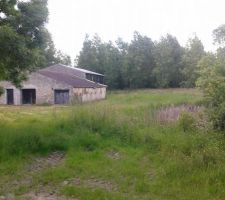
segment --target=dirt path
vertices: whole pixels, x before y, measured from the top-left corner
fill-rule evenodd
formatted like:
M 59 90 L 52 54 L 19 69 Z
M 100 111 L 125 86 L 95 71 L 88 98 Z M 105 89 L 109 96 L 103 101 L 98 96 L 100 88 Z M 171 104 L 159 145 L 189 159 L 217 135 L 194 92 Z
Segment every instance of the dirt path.
M 32 191 L 20 196 L 16 196 L 11 192 L 17 190 L 21 187 L 20 186 L 29 188 L 30 187 L 34 184 L 33 176 L 38 173 L 42 171 L 47 169 L 56 167 L 63 163 L 65 159 L 65 154 L 62 152 L 54 152 L 49 155 L 49 156 L 45 157 L 41 157 L 34 159 L 34 161 L 26 167 L 23 173 L 26 175 L 19 178 L 16 180 L 10 181 L 6 183 L 2 184 L 1 189 L 7 195 L 0 195 L 0 200 L 27 200 L 64 200 L 69 198 L 63 197 L 58 197 L 56 191 L 52 190 L 48 190 L 50 189 L 45 187 L 40 186 L 40 191 L 36 192 L 32 192 Z
M 35 183 L 35 177 L 41 172 L 45 170 L 57 167 L 61 165 L 65 162 L 65 154 L 61 152 L 52 152 L 49 156 L 45 157 L 39 157 L 34 159 L 30 164 L 26 166 L 22 174 L 26 174 L 21 177 L 3 184 L 4 189 L 1 186 L 2 184 L 0 180 L 0 185 L 1 189 L 0 192 L 3 191 L 5 195 L 0 196 L 0 200 L 68 200 L 72 199 L 79 200 L 76 198 L 68 198 L 64 196 L 59 196 L 58 192 L 61 187 L 69 186 L 71 187 L 76 186 L 74 187 L 88 188 L 92 190 L 98 189 L 102 189 L 111 192 L 117 192 L 119 188 L 115 184 L 107 180 L 97 178 L 93 176 L 87 179 L 80 179 L 79 177 L 73 178 L 68 179 L 63 181 L 59 184 L 55 186 L 37 185 Z M 108 157 L 114 160 L 120 159 L 121 155 L 117 152 L 111 151 L 107 153 Z M 22 195 L 17 195 L 15 196 L 14 192 L 19 190 L 22 188 L 26 188 L 27 192 L 22 192 Z

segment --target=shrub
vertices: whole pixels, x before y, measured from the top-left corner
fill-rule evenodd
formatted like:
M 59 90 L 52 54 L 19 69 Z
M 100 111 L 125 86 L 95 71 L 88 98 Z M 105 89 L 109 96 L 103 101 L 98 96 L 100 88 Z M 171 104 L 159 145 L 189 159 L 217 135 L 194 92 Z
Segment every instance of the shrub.
M 225 97 L 225 67 L 224 62 L 217 58 L 211 55 L 206 57 L 200 61 L 199 65 L 200 71 L 200 75 L 201 75 L 197 82 L 197 85 L 202 89 L 207 108 L 207 111 L 209 118 L 212 122 L 215 129 L 221 130 L 225 130 Z
M 3 93 L 4 95 L 4 88 L 0 86 L 0 97 Z
M 222 103 L 217 106 L 218 107 L 212 108 L 208 111 L 210 111 L 210 116 L 213 122 L 214 127 L 221 130 L 225 130 L 225 102 Z
M 30 133 L 26 133 L 22 134 L 10 134 L 3 139 L 5 143 L 1 144 L 0 149 L 4 151 L 6 155 L 16 155 L 23 154 L 27 152 L 35 153 L 36 152 L 40 149 L 41 149 L 42 145 L 41 139 L 39 135 L 37 135 Z
M 193 131 L 195 127 L 195 120 L 193 116 L 189 113 L 188 112 L 185 112 L 181 113 L 181 114 L 179 118 L 179 122 L 178 120 L 179 125 L 182 129 L 185 132 L 189 131 Z

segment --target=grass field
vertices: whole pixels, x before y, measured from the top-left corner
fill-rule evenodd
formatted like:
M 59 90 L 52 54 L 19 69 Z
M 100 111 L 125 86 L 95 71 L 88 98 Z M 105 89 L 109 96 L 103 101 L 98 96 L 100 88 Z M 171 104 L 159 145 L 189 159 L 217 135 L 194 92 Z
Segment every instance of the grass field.
M 225 199 L 225 142 L 223 134 L 209 131 L 194 129 L 184 132 L 181 126 L 177 123 L 160 123 L 155 120 L 155 116 L 158 110 L 171 105 L 192 104 L 199 104 L 202 99 L 201 94 L 197 90 L 175 89 L 166 90 L 147 90 L 111 92 L 105 101 L 82 105 L 59 107 L 52 106 L 16 107 L 0 106 L 0 198 L 7 199 L 77 199 L 84 200 L 119 199 L 168 200 L 177 199 L 188 200 Z

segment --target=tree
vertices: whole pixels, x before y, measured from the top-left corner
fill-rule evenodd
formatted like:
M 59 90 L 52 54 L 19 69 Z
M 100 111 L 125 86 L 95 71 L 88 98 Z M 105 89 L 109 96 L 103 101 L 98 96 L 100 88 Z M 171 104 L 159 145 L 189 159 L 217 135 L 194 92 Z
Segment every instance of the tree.
M 124 78 L 124 72 L 123 68 L 124 64 L 124 55 L 122 51 L 116 46 L 111 42 L 107 42 L 109 43 L 105 44 L 106 59 L 105 68 L 106 72 L 105 70 L 106 79 L 105 77 L 106 84 L 110 86 L 111 89 L 122 89 L 125 87 Z M 117 41 L 117 46 L 120 42 L 120 45 L 122 41 Z
M 214 128 L 221 130 L 225 130 L 225 73 L 225 25 L 222 25 L 213 31 L 214 42 L 219 45 L 219 47 L 216 54 L 209 54 L 201 59 L 199 63 L 200 72 L 200 76 L 196 84 L 202 89 L 206 103 L 207 107 L 208 114 L 213 123 Z
M 114 88 L 118 88 L 122 89 L 124 87 L 123 83 L 122 74 L 122 68 L 123 62 L 122 55 L 122 51 L 118 48 L 111 42 L 106 43 L 102 42 L 101 38 L 96 34 L 97 35 L 94 35 L 93 39 L 89 39 L 89 35 L 86 35 L 83 45 L 83 47 L 77 59 L 77 63 L 79 67 L 80 66 L 90 70 L 105 74 L 105 81 L 107 85 L 111 88 L 116 89 Z M 121 40 L 120 42 L 119 40 L 118 44 L 122 44 Z
M 182 86 L 187 87 L 195 87 L 195 85 L 196 81 L 199 76 L 198 71 L 198 63 L 205 54 L 204 49 L 204 47 L 200 39 L 196 36 L 195 37 L 188 40 L 188 43 L 186 47 L 185 52 L 183 56 L 183 68 L 182 72 L 184 80 L 183 79 Z
M 183 79 L 181 71 L 183 69 L 182 66 L 182 59 L 184 51 L 185 50 L 181 47 L 176 38 L 171 35 L 167 34 L 167 36 L 166 37 L 162 37 L 159 42 L 156 42 L 155 54 L 156 66 L 153 71 L 155 76 L 156 80 L 157 87 L 161 87 L 165 88 L 170 87 L 179 87 L 181 82 Z
M 55 63 L 61 63 L 62 64 L 71 66 L 72 64 L 71 57 L 68 55 L 60 51 L 56 51 L 55 57 L 54 60 Z
M 77 66 L 81 66 L 87 69 L 92 70 L 98 71 L 98 68 L 99 62 L 97 58 L 97 50 L 100 44 L 100 42 L 95 42 L 95 45 L 94 42 L 88 37 L 90 36 L 86 35 L 84 40 L 82 50 L 80 52 L 78 57 L 77 58 L 77 62 L 75 62 L 79 65 Z
M 213 31 L 213 35 L 214 43 L 216 44 L 224 47 L 225 43 L 225 24 L 224 24 L 220 26 L 214 30 Z
M 54 62 L 54 58 L 55 50 L 51 37 L 45 26 L 48 18 L 47 0 L 32 0 L 24 2 L 25 1 L 11 0 L 1 0 L 0 5 L 0 74 L 0 78 L 3 79 L 9 80 L 18 85 L 19 85 L 21 81 L 25 79 L 27 72 L 31 71 L 40 66 L 45 66 L 49 64 Z
M 225 24 L 218 27 L 218 28 L 213 31 L 213 33 L 214 43 L 218 46 L 217 53 L 217 58 L 221 61 L 219 62 L 224 62 L 225 64 Z
M 127 84 L 129 88 L 139 88 L 154 87 L 155 81 L 154 77 L 153 76 L 153 70 L 155 66 L 155 61 L 153 51 L 154 53 L 154 44 L 151 39 L 146 36 L 142 36 L 139 32 L 134 32 L 134 37 L 130 44 L 128 48 L 128 52 L 126 66 Z
M 224 94 L 225 88 L 225 62 L 220 62 L 222 61 L 215 56 L 217 55 L 209 54 L 201 59 L 199 63 L 200 72 L 200 76 L 197 82 L 197 85 L 202 89 L 207 107 L 207 111 L 209 116 L 212 121 L 215 128 L 220 130 L 224 130 L 225 128 L 225 92 Z

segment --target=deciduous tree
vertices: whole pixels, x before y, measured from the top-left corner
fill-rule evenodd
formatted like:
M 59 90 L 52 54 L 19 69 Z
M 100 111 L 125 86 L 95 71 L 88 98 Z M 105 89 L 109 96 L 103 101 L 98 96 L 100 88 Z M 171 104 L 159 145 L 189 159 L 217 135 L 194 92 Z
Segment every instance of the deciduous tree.
M 163 87 L 161 88 L 172 87 L 179 87 L 181 82 L 183 78 L 181 71 L 183 69 L 182 62 L 182 58 L 184 53 L 184 49 L 182 48 L 177 40 L 174 36 L 167 34 L 167 36 L 166 37 L 162 37 L 159 42 L 156 42 L 155 56 L 156 64 L 156 68 L 154 69 L 154 73 L 156 80 L 157 87 Z
M 1 0 L 0 3 L 0 74 L 0 78 L 12 81 L 17 85 L 26 77 L 26 73 L 33 70 L 38 67 L 42 66 L 46 66 L 51 63 L 54 63 L 55 59 L 55 48 L 53 43 L 51 39 L 51 36 L 45 26 L 48 19 L 48 15 L 47 0 L 32 0 L 28 1 L 10 0 Z
M 182 86 L 185 87 L 195 87 L 195 85 L 196 81 L 199 76 L 198 69 L 198 63 L 205 54 L 204 47 L 200 39 L 196 36 L 193 38 L 189 39 L 187 45 L 185 49 L 185 52 L 183 56 L 183 68 L 182 72 L 183 76 Z

